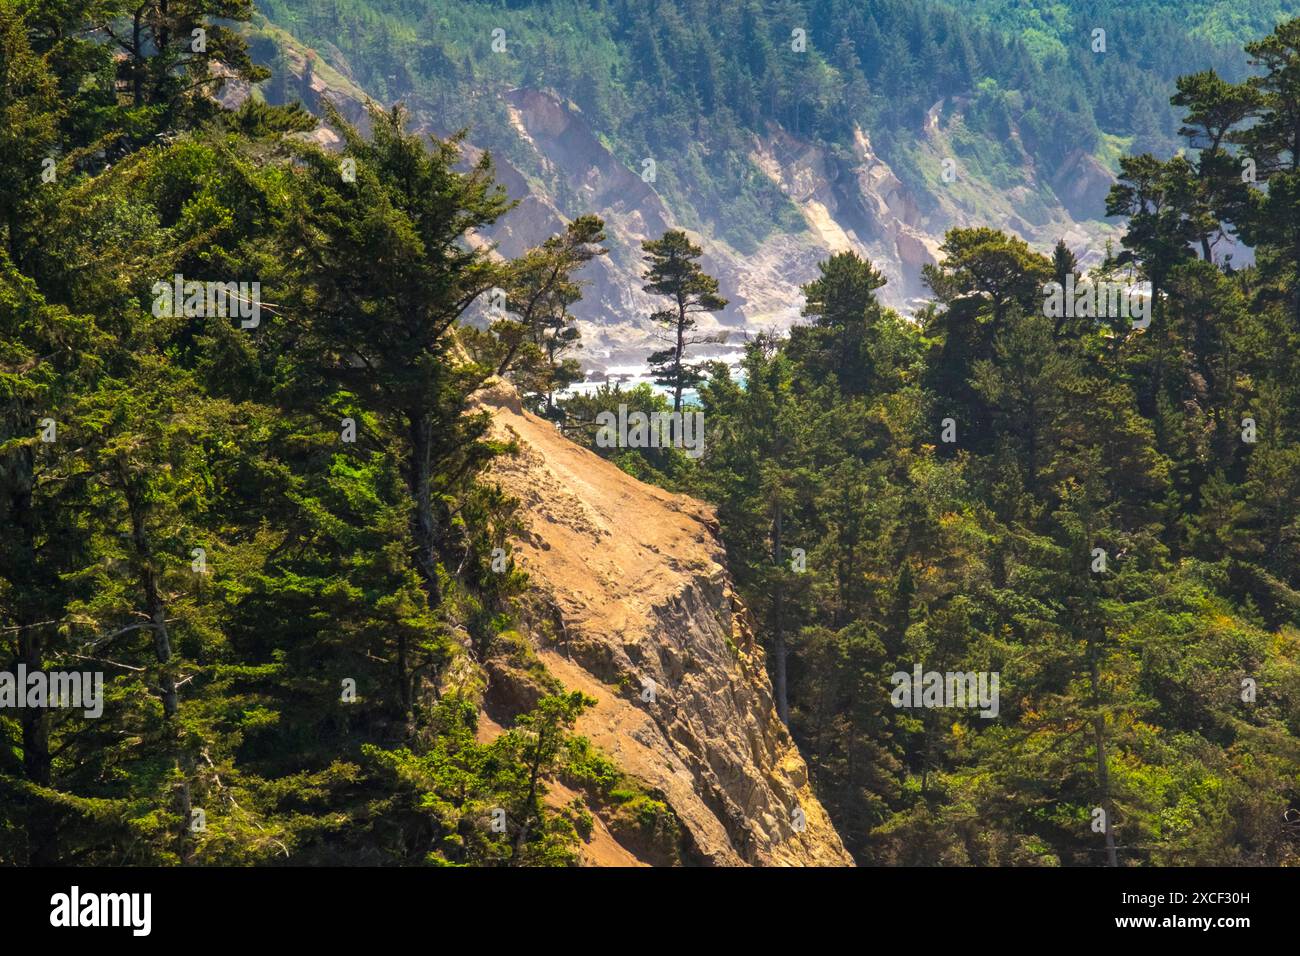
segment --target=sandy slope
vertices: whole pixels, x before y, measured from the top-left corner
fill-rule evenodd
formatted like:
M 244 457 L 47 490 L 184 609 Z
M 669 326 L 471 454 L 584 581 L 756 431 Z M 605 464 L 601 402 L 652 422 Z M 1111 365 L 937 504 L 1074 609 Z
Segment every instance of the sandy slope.
M 512 390 L 500 384 L 481 393 L 481 406 L 492 410 L 497 435 L 518 437 L 521 454 L 498 461 L 492 475 L 523 502 L 529 530 L 516 558 L 560 614 L 563 638 L 537 650 L 549 670 L 569 687 L 595 696 L 599 703 L 579 722 L 579 728 L 633 776 L 663 793 L 685 827 L 695 861 L 721 865 L 851 865 L 851 861 L 808 783 L 805 763 L 775 713 L 761 648 L 748 632 L 745 613 L 732 592 L 711 510 L 700 502 L 645 485 L 559 435 L 546 421 L 522 412 Z M 653 700 L 642 700 L 646 680 L 654 682 Z M 596 863 L 620 861 L 607 847 Z

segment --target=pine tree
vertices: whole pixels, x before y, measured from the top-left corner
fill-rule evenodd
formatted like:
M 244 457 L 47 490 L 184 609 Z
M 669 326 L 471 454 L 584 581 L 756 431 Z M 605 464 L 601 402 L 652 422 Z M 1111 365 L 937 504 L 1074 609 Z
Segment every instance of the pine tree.
M 834 255 L 819 266 L 819 278 L 801 287 L 807 301 L 802 314 L 814 317 L 816 329 L 825 334 L 813 336 L 815 343 L 807 346 L 822 352 L 815 364 L 835 376 L 844 395 L 861 395 L 868 391 L 874 375 L 868 345 L 881 311 L 874 292 L 887 282 L 872 265 L 851 251 Z M 796 338 L 791 345 L 797 350 L 803 347 Z
M 356 163 L 356 183 L 344 182 L 338 161 L 319 150 L 303 150 L 312 176 L 290 226 L 300 249 L 288 260 L 282 280 L 287 313 L 302 316 L 300 346 L 314 356 L 325 379 L 354 394 L 383 421 L 385 433 L 396 436 L 411 497 L 417 560 L 431 604 L 438 604 L 442 590 L 439 553 L 448 543 L 445 515 L 450 492 L 439 479 L 474 467 L 490 450 L 481 440 L 485 425 L 481 417 L 465 416 L 468 395 L 492 370 L 454 362 L 453 325 L 477 298 L 506 283 L 507 272 L 483 250 L 459 244 L 468 231 L 490 224 L 511 206 L 492 178 L 488 156 L 466 174 L 453 170 L 459 156 L 459 139 L 436 142 L 428 152 L 417 136 L 405 132 L 406 116 L 399 107 L 388 113 L 372 108 L 373 139 L 366 141 L 334 111 L 329 116 L 347 143 L 346 156 Z M 404 653 L 399 655 L 399 670 L 407 667 Z
M 686 350 L 692 345 L 715 341 L 715 337 L 690 335 L 697 326 L 696 314 L 720 311 L 728 302 L 718 294 L 718 280 L 706 274 L 697 260 L 703 255 L 702 249 L 690 242 L 685 233 L 679 230 L 669 230 L 660 239 L 643 241 L 644 260 L 647 264 L 645 291 L 671 298 L 672 304 L 667 308 L 656 312 L 649 318 L 668 331 L 672 343 L 669 348 L 653 353 L 649 361 L 656 383 L 673 389 L 673 412 L 680 412 L 683 390 L 699 385 L 704 375 L 698 368 L 686 364 Z
M 583 283 L 575 274 L 593 259 L 609 252 L 599 244 L 605 241 L 604 226 L 599 217 L 587 215 L 570 222 L 563 234 L 546 239 L 540 246 L 525 253 L 514 264 L 506 308 L 515 317 L 495 321 L 491 331 L 501 342 L 502 357 L 496 363 L 497 374 L 512 372 L 526 393 L 544 397 L 543 408 L 548 417 L 555 417 L 554 393 L 577 380 L 581 374 L 576 362 L 565 358 L 565 353 L 580 347 L 580 336 L 569 308 L 581 299 Z

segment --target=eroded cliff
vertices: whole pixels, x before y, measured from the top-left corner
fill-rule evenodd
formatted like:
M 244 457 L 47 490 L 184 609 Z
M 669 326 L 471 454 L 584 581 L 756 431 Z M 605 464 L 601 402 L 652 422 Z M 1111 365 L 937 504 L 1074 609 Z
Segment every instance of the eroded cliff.
M 555 640 L 535 640 L 535 649 L 546 669 L 568 687 L 594 696 L 598 702 L 579 722 L 577 729 L 617 762 L 623 771 L 663 797 L 681 823 L 686 843 L 685 861 L 716 865 L 851 865 L 851 860 L 810 786 L 805 762 L 776 714 L 761 647 L 750 630 L 747 613 L 732 590 L 713 514 L 702 502 L 646 485 L 558 434 L 548 422 L 522 411 L 513 390 L 501 384 L 479 394 L 480 406 L 491 411 L 496 437 L 517 441 L 519 453 L 499 459 L 492 476 L 522 502 L 527 530 L 514 555 L 557 620 Z M 605 852 L 588 854 L 586 862 L 632 862 L 608 851 L 609 834 L 601 829 Z M 489 686 L 488 704 L 511 696 Z M 490 679 L 509 682 L 509 674 L 497 672 Z

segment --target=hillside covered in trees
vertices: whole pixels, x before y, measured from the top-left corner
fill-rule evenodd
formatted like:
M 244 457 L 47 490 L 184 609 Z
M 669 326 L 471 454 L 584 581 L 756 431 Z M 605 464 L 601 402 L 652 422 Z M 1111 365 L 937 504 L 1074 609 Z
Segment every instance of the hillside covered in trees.
M 513 259 L 493 254 L 482 233 L 514 213 L 488 156 L 414 131 L 403 107 L 372 108 L 358 125 L 316 99 L 339 148 L 319 146 L 318 120 L 289 94 L 223 105 L 217 94 L 285 80 L 259 53 L 248 0 L 191 0 L 134 7 L 118 0 L 0 0 L 0 673 L 100 672 L 103 710 L 93 717 L 50 700 L 0 707 L 0 864 L 574 865 L 600 811 L 618 841 L 661 863 L 700 862 L 669 799 L 575 729 L 599 700 L 551 675 L 537 653 L 566 639 L 562 608 L 543 606 L 514 559 L 528 515 L 491 472 L 517 450 L 475 397 L 504 377 L 540 418 L 638 478 L 710 502 L 738 589 L 735 633 L 764 646 L 775 700 L 842 842 L 860 865 L 1280 865 L 1300 861 L 1300 152 L 1300 19 L 1274 26 L 1277 5 L 1209 4 L 1189 27 L 1184 3 L 1106 14 L 1168 31 L 1157 62 L 1098 77 L 1072 67 L 1055 44 L 1088 30 L 1084 20 L 1034 19 L 1014 45 L 999 31 L 1029 14 L 1012 4 L 872 4 L 872 23 L 904 22 L 903 45 L 877 49 L 858 4 L 808 4 L 818 23 L 846 23 L 841 74 L 815 56 L 797 76 L 764 62 L 764 38 L 728 44 L 760 9 L 783 29 L 797 4 L 727 5 L 735 29 L 719 27 L 708 4 L 550 6 L 529 28 L 594 111 L 628 137 L 724 136 L 767 115 L 836 143 L 846 117 L 880 131 L 923 117 L 940 84 L 985 80 L 1032 94 L 1047 152 L 1067 138 L 1132 137 L 1106 208 L 1124 238 L 1089 276 L 1065 243 L 1049 255 L 993 228 L 954 228 L 925 276 L 931 301 L 911 317 L 881 305 L 882 273 L 853 251 L 827 258 L 804 290 L 803 323 L 749 342 L 740 375 L 695 357 L 693 322 L 724 304 L 689 235 L 674 228 L 644 243 L 644 280 L 669 343 L 650 359 L 661 387 L 570 396 L 585 271 L 605 254 L 604 222 L 577 209 L 564 229 Z M 411 4 L 314 5 L 339 41 L 393 50 L 380 74 L 471 77 L 447 48 L 401 28 Z M 890 677 L 914 668 L 999 675 L 997 712 L 897 706 Z M 620 407 L 703 415 L 703 443 L 694 449 L 609 447 L 599 424 Z M 1141 284 L 1150 319 L 1045 309 L 1044 285 L 1085 281 Z M 484 696 L 504 670 L 528 678 L 508 725 L 486 734 Z M 1162 119 L 1134 126 L 1160 75 L 1189 69 L 1172 98 L 1177 155 Z M 492 4 L 440 6 L 439 31 L 467 17 L 490 44 Z M 616 83 L 582 81 L 620 71 L 604 30 L 624 30 L 638 57 Z M 620 672 L 601 693 L 653 704 L 656 689 Z M 808 824 L 801 812 L 762 825 L 790 841 Z M 441 88 L 450 116 L 473 99 L 450 83 Z M 1225 236 L 1254 249 L 1253 263 L 1233 262 Z M 753 661 L 729 632 L 713 643 Z M 674 668 L 699 668 L 688 646 Z M 731 837 L 758 825 L 737 814 Z
M 1168 0 L 1134 5 L 1120 0 L 1085 0 L 1077 3 L 917 0 L 744 0 L 734 3 L 687 0 L 515 0 L 507 3 L 462 0 L 433 4 L 388 0 L 267 0 L 257 5 L 271 23 L 287 29 L 383 103 L 402 98 L 444 130 L 469 126 L 475 139 L 544 179 L 547 173 L 528 162 L 496 93 L 510 87 L 550 88 L 575 103 L 628 167 L 639 171 L 644 157 L 659 157 L 656 186 L 685 226 L 714 231 L 745 252 L 771 231 L 798 222 L 786 196 L 753 165 L 749 135 L 766 135 L 770 122 L 796 137 L 847 154 L 856 128 L 869 131 L 874 147 L 920 198 L 937 192 L 939 164 L 916 147 L 930 109 L 954 98 L 968 102 L 952 145 L 968 176 L 1016 184 L 1027 166 L 1055 170 L 1076 150 L 1112 160 L 1118 149 L 1169 151 L 1177 145 L 1177 117 L 1167 104 L 1171 82 L 1192 63 L 1240 80 L 1246 67 L 1240 44 L 1268 31 L 1284 12 L 1284 0 Z M 557 197 L 569 217 L 592 211 L 567 205 L 575 200 L 556 184 Z M 293 80 L 282 72 L 287 88 L 268 89 L 268 98 L 297 93 Z M 1093 30 L 1106 30 L 1106 56 L 1093 51 Z M 260 50 L 277 55 L 269 37 Z
M 1101 262 L 1107 242 L 1118 243 L 1118 221 L 1105 212 L 1106 189 L 1124 153 L 1168 155 L 1179 147 L 1179 113 L 1168 105 L 1177 75 L 1194 65 L 1238 82 L 1249 68 L 1242 44 L 1266 33 L 1288 12 L 1286 0 L 1171 0 L 1161 3 L 897 0 L 878 2 L 656 0 L 652 3 L 578 0 L 412 2 L 264 0 L 249 29 L 250 51 L 274 73 L 250 93 L 277 105 L 299 98 L 319 114 L 321 99 L 402 101 L 416 129 L 443 137 L 467 128 L 469 148 L 491 150 L 501 180 L 521 208 L 486 231 L 512 258 L 586 213 L 605 220 L 609 255 L 589 271 L 590 288 L 574 307 L 584 338 L 588 372 L 628 369 L 647 353 L 645 316 L 655 309 L 640 283 L 639 243 L 674 227 L 690 230 L 729 305 L 709 322 L 734 341 L 718 351 L 734 362 L 741 329 L 787 327 L 798 318 L 801 285 L 816 278 L 818 261 L 848 250 L 870 260 L 886 279 L 882 302 L 909 312 L 928 297 L 921 269 L 937 263 L 946 230 L 981 226 L 1005 230 L 1043 248 L 1065 237 L 1087 270 Z

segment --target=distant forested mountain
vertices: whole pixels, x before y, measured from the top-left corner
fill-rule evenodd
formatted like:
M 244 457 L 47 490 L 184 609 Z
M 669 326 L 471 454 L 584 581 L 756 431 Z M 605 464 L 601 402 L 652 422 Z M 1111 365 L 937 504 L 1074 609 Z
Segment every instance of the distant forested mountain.
M 448 125 L 471 125 L 485 145 L 508 141 L 509 125 L 492 95 L 507 86 L 549 87 L 575 102 L 622 159 L 639 171 L 642 156 L 672 157 L 658 186 L 683 208 L 740 243 L 757 241 L 780 223 L 781 195 L 760 177 L 749 176 L 746 133 L 764 134 L 770 121 L 797 137 L 848 148 L 855 126 L 868 131 L 877 149 L 909 185 L 924 186 L 919 172 L 909 168 L 910 151 L 932 105 L 950 97 L 968 98 L 966 149 L 992 163 L 1018 164 L 1017 146 L 1036 163 L 1054 166 L 1074 149 L 1102 152 L 1104 136 L 1120 137 L 1125 146 L 1168 151 L 1176 147 L 1176 119 L 1168 104 L 1173 78 L 1191 62 L 1238 79 L 1245 65 L 1240 42 L 1270 28 L 1288 7 L 1278 0 L 1201 3 L 1184 0 L 1138 5 L 1108 0 L 1076 3 L 912 0 L 718 3 L 705 0 L 534 0 L 506 3 L 459 0 L 438 4 L 387 0 L 265 0 L 258 9 L 326 56 L 341 55 L 353 79 L 380 101 L 417 95 Z M 791 50 L 794 30 L 806 30 L 806 57 Z M 1092 50 L 1092 30 L 1106 30 L 1106 52 Z M 498 30 L 505 50 L 492 50 Z M 1009 142 L 1013 123 L 1022 141 Z
M 637 281 L 638 243 L 669 223 L 695 231 L 730 301 L 721 326 L 787 324 L 796 316 L 797 284 L 813 278 L 818 258 L 849 249 L 872 257 L 891 279 L 887 294 L 896 306 L 924 294 L 921 268 L 934 264 L 947 227 L 988 223 L 1017 233 L 1044 251 L 1064 237 L 1085 264 L 1095 265 L 1117 233 L 1105 218 L 1104 197 L 1120 153 L 1177 150 L 1177 117 L 1168 104 L 1174 77 L 1191 62 L 1239 79 L 1246 65 L 1241 42 L 1270 28 L 1288 4 L 1267 0 L 1240 3 L 1037 3 L 825 0 L 821 2 L 578 0 L 408 2 L 404 0 L 266 0 L 257 6 L 274 28 L 254 32 L 253 55 L 277 69 L 258 94 L 276 103 L 302 95 L 308 105 L 342 79 L 381 102 L 404 101 L 419 122 L 440 133 L 468 127 L 471 140 L 508 168 L 512 197 L 532 197 L 532 208 L 497 239 L 513 255 L 584 211 L 602 214 L 609 227 L 612 254 L 578 315 L 587 322 L 588 358 L 617 357 L 624 343 L 642 347 L 639 325 L 648 306 Z

